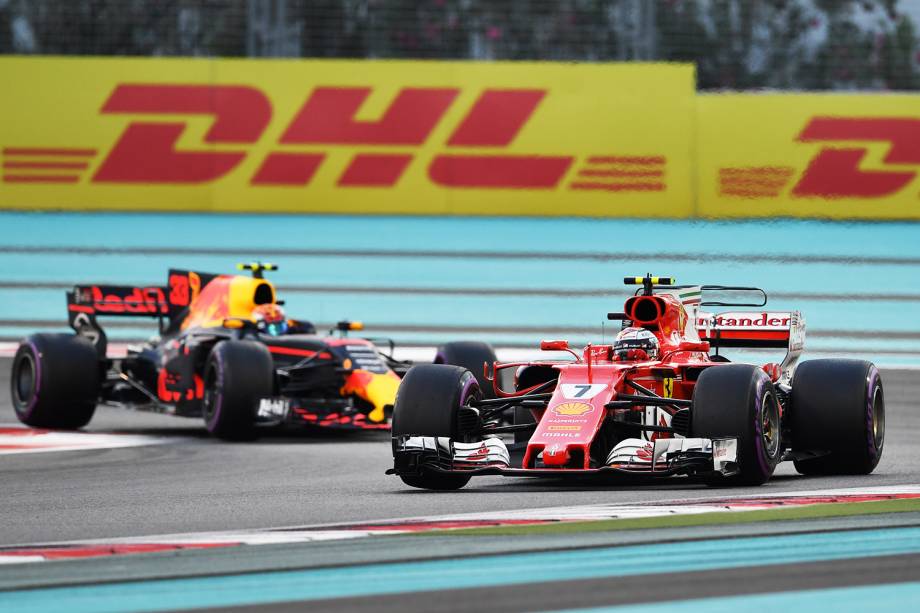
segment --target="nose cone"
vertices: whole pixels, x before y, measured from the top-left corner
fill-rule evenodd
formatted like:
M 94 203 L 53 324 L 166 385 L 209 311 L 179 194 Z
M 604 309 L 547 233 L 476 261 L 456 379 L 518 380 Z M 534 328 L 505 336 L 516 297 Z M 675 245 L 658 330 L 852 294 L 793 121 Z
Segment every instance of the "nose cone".
M 355 394 L 371 403 L 375 407 L 367 416 L 373 422 L 382 423 L 386 418 L 385 406 L 394 406 L 399 385 L 401 380 L 396 374 L 391 371 L 379 374 L 361 370 L 355 370 L 348 377 L 342 389 L 342 395 Z
M 544 449 L 542 459 L 545 466 L 564 466 L 570 461 L 570 455 L 567 444 L 566 446 L 554 444 L 549 447 Z

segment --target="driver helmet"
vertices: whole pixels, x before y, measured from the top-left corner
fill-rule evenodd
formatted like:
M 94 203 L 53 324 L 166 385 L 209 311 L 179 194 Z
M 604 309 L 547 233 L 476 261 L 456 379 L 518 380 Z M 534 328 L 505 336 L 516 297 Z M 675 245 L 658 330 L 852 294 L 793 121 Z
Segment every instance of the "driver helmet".
M 264 304 L 256 307 L 253 311 L 253 318 L 259 331 L 272 336 L 279 336 L 286 333 L 289 326 L 283 309 L 278 304 Z
M 636 327 L 629 327 L 624 329 L 617 335 L 614 346 L 614 359 L 618 361 L 637 360 L 654 360 L 659 358 L 659 343 L 655 335 L 647 329 Z

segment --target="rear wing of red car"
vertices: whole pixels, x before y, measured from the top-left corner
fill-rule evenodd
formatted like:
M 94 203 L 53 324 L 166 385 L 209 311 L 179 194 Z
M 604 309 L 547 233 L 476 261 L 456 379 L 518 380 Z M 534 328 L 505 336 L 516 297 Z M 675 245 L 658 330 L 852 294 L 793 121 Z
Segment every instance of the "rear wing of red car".
M 789 349 L 795 347 L 801 348 L 804 343 L 804 320 L 800 312 L 796 311 L 779 312 L 775 311 L 707 313 L 700 311 L 696 315 L 696 327 L 701 340 L 709 341 L 710 346 L 714 347 L 772 348 Z
M 786 354 L 780 366 L 779 383 L 790 385 L 795 367 L 804 349 L 805 329 L 804 316 L 798 311 L 778 312 L 774 311 L 707 313 L 697 310 L 696 317 L 697 330 L 701 339 L 709 342 L 710 346 L 717 349 L 721 347 L 752 348 L 769 348 L 786 349 Z
M 786 353 L 781 365 L 780 383 L 790 383 L 795 366 L 804 349 L 805 321 L 800 311 L 766 311 L 767 295 L 763 289 L 754 287 L 714 285 L 674 285 L 673 278 L 648 277 L 625 278 L 627 285 L 643 284 L 646 295 L 653 293 L 669 293 L 681 302 L 692 326 L 687 326 L 687 335 L 691 337 L 695 331 L 700 340 L 708 342 L 711 348 L 768 348 L 785 349 Z M 753 307 L 759 310 L 735 311 L 716 313 L 701 310 L 708 307 Z

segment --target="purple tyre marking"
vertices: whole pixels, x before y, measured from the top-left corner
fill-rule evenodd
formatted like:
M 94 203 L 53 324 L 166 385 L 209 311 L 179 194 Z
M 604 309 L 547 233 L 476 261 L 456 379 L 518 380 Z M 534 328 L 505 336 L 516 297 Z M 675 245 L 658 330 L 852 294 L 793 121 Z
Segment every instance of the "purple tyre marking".
M 766 452 L 763 443 L 763 395 L 764 379 L 759 376 L 755 393 L 755 437 L 756 453 L 762 474 L 766 474 L 770 471 L 766 461 Z
M 470 376 L 464 383 L 463 387 L 461 390 L 459 402 L 459 406 L 465 406 L 469 398 L 470 391 L 473 385 L 478 384 L 474 376 Z
M 209 431 L 213 431 L 219 422 L 222 408 L 222 397 L 224 370 L 222 355 L 220 351 L 215 351 L 216 375 L 214 384 L 215 388 L 214 399 L 214 403 L 215 407 L 207 423 L 207 427 Z
M 879 370 L 873 365 L 872 365 L 868 373 L 866 407 L 866 421 L 867 443 L 870 459 L 877 457 L 879 450 L 877 447 L 874 433 L 873 424 L 876 408 L 874 403 L 876 390 L 880 382 Z
M 31 416 L 38 402 L 41 383 L 41 367 L 39 350 L 32 340 L 28 340 L 26 343 L 31 350 L 32 354 L 33 374 L 33 393 L 22 419 L 29 419 Z
M 767 450 L 764 445 L 763 436 L 763 420 L 765 407 L 763 403 L 765 398 L 764 389 L 767 379 L 763 377 L 759 377 L 756 391 L 755 406 L 755 419 L 756 449 L 758 462 L 764 475 L 770 473 L 770 467 L 768 461 L 773 459 L 767 457 Z M 780 451 L 779 445 L 777 445 L 777 452 Z

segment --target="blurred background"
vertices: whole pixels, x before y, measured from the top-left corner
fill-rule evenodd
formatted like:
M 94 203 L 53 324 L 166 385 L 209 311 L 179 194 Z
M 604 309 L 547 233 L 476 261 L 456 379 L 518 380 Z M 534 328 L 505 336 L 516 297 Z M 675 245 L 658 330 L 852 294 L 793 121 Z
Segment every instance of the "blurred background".
M 920 2 L 912 0 L 566 0 L 187 0 L 0 0 L 0 75 L 11 106 L 47 109 L 48 121 L 8 113 L 0 121 L 5 177 L 0 190 L 0 284 L 0 341 L 13 342 L 34 330 L 59 330 L 65 322 L 64 291 L 77 282 L 164 284 L 168 267 L 230 273 L 237 260 L 263 259 L 281 265 L 275 279 L 292 315 L 329 326 L 342 317 L 363 320 L 370 336 L 388 336 L 404 346 L 427 346 L 457 338 L 483 339 L 504 347 L 534 347 L 541 338 L 562 337 L 582 343 L 610 337 L 604 314 L 619 309 L 628 290 L 619 284 L 624 275 L 675 275 L 679 282 L 756 285 L 767 289 L 773 310 L 802 309 L 808 322 L 807 350 L 817 355 L 862 355 L 888 365 L 920 362 L 920 307 L 919 157 L 887 155 L 888 146 L 920 124 L 920 52 Z M 352 204 L 353 193 L 374 204 L 380 192 L 327 189 L 283 206 L 273 205 L 281 187 L 240 203 L 234 194 L 253 189 L 241 179 L 226 178 L 228 207 L 173 197 L 167 188 L 133 182 L 140 204 L 111 190 L 59 197 L 20 166 L 49 161 L 22 162 L 20 148 L 60 146 L 45 125 L 72 107 L 52 83 L 70 67 L 47 55 L 120 62 L 114 82 L 81 77 L 75 104 L 86 102 L 98 129 L 79 114 L 56 120 L 82 137 L 97 129 L 99 150 L 110 150 L 126 124 L 101 123 L 98 113 L 116 82 L 189 81 L 188 74 L 152 58 L 250 58 L 236 79 L 259 84 L 285 117 L 267 133 L 274 140 L 310 89 L 311 70 L 339 70 L 343 82 L 427 84 L 442 67 L 415 62 L 380 68 L 380 60 L 449 60 L 496 67 L 490 87 L 501 89 L 513 81 L 506 61 L 565 62 L 545 71 L 616 63 L 652 71 L 650 61 L 687 65 L 688 82 L 699 94 L 657 124 L 611 146 L 613 154 L 654 155 L 658 137 L 683 138 L 660 171 L 629 170 L 640 158 L 625 158 L 626 173 L 647 172 L 670 181 L 656 193 L 590 194 L 595 204 L 608 196 L 614 207 L 568 208 L 580 195 L 557 190 L 533 205 L 522 194 L 464 192 L 429 215 L 386 202 L 374 211 Z M 870 170 L 849 169 L 855 178 L 845 190 L 809 184 L 822 152 L 821 138 L 861 150 Z M 547 92 L 539 112 L 584 103 L 586 78 L 558 81 L 555 72 L 536 81 Z M 616 110 L 650 105 L 654 96 L 638 91 L 594 101 L 588 111 L 607 114 L 622 130 L 635 121 Z M 848 136 L 806 136 L 808 121 L 829 116 L 868 120 Z M 562 133 L 542 140 L 525 131 L 514 146 L 539 152 L 579 148 Z M 109 327 L 112 340 L 146 339 L 154 328 L 145 321 L 117 320 Z M 398 198 L 426 198 L 412 166 Z M 870 187 L 883 174 L 898 175 L 898 189 Z M 284 82 L 299 87 L 290 104 L 278 101 Z M 344 64 L 300 64 L 296 58 L 355 60 Z M 119 58 L 155 63 L 148 74 Z M 572 153 L 578 161 L 607 151 L 596 148 Z M 225 84 L 218 62 L 206 78 Z M 747 130 L 753 135 L 741 143 L 724 140 Z M 88 175 L 55 181 L 89 185 Z M 99 159 L 82 166 L 97 172 Z M 470 80 L 480 92 L 484 77 Z M 893 128 L 879 118 L 903 122 Z
M 914 90 L 920 87 L 920 2 L 909 0 L 272 0 L 0 0 L 0 53 L 58 55 L 355 58 L 487 60 L 542 60 L 584 62 L 639 61 L 691 62 L 696 65 L 699 89 L 886 90 Z

